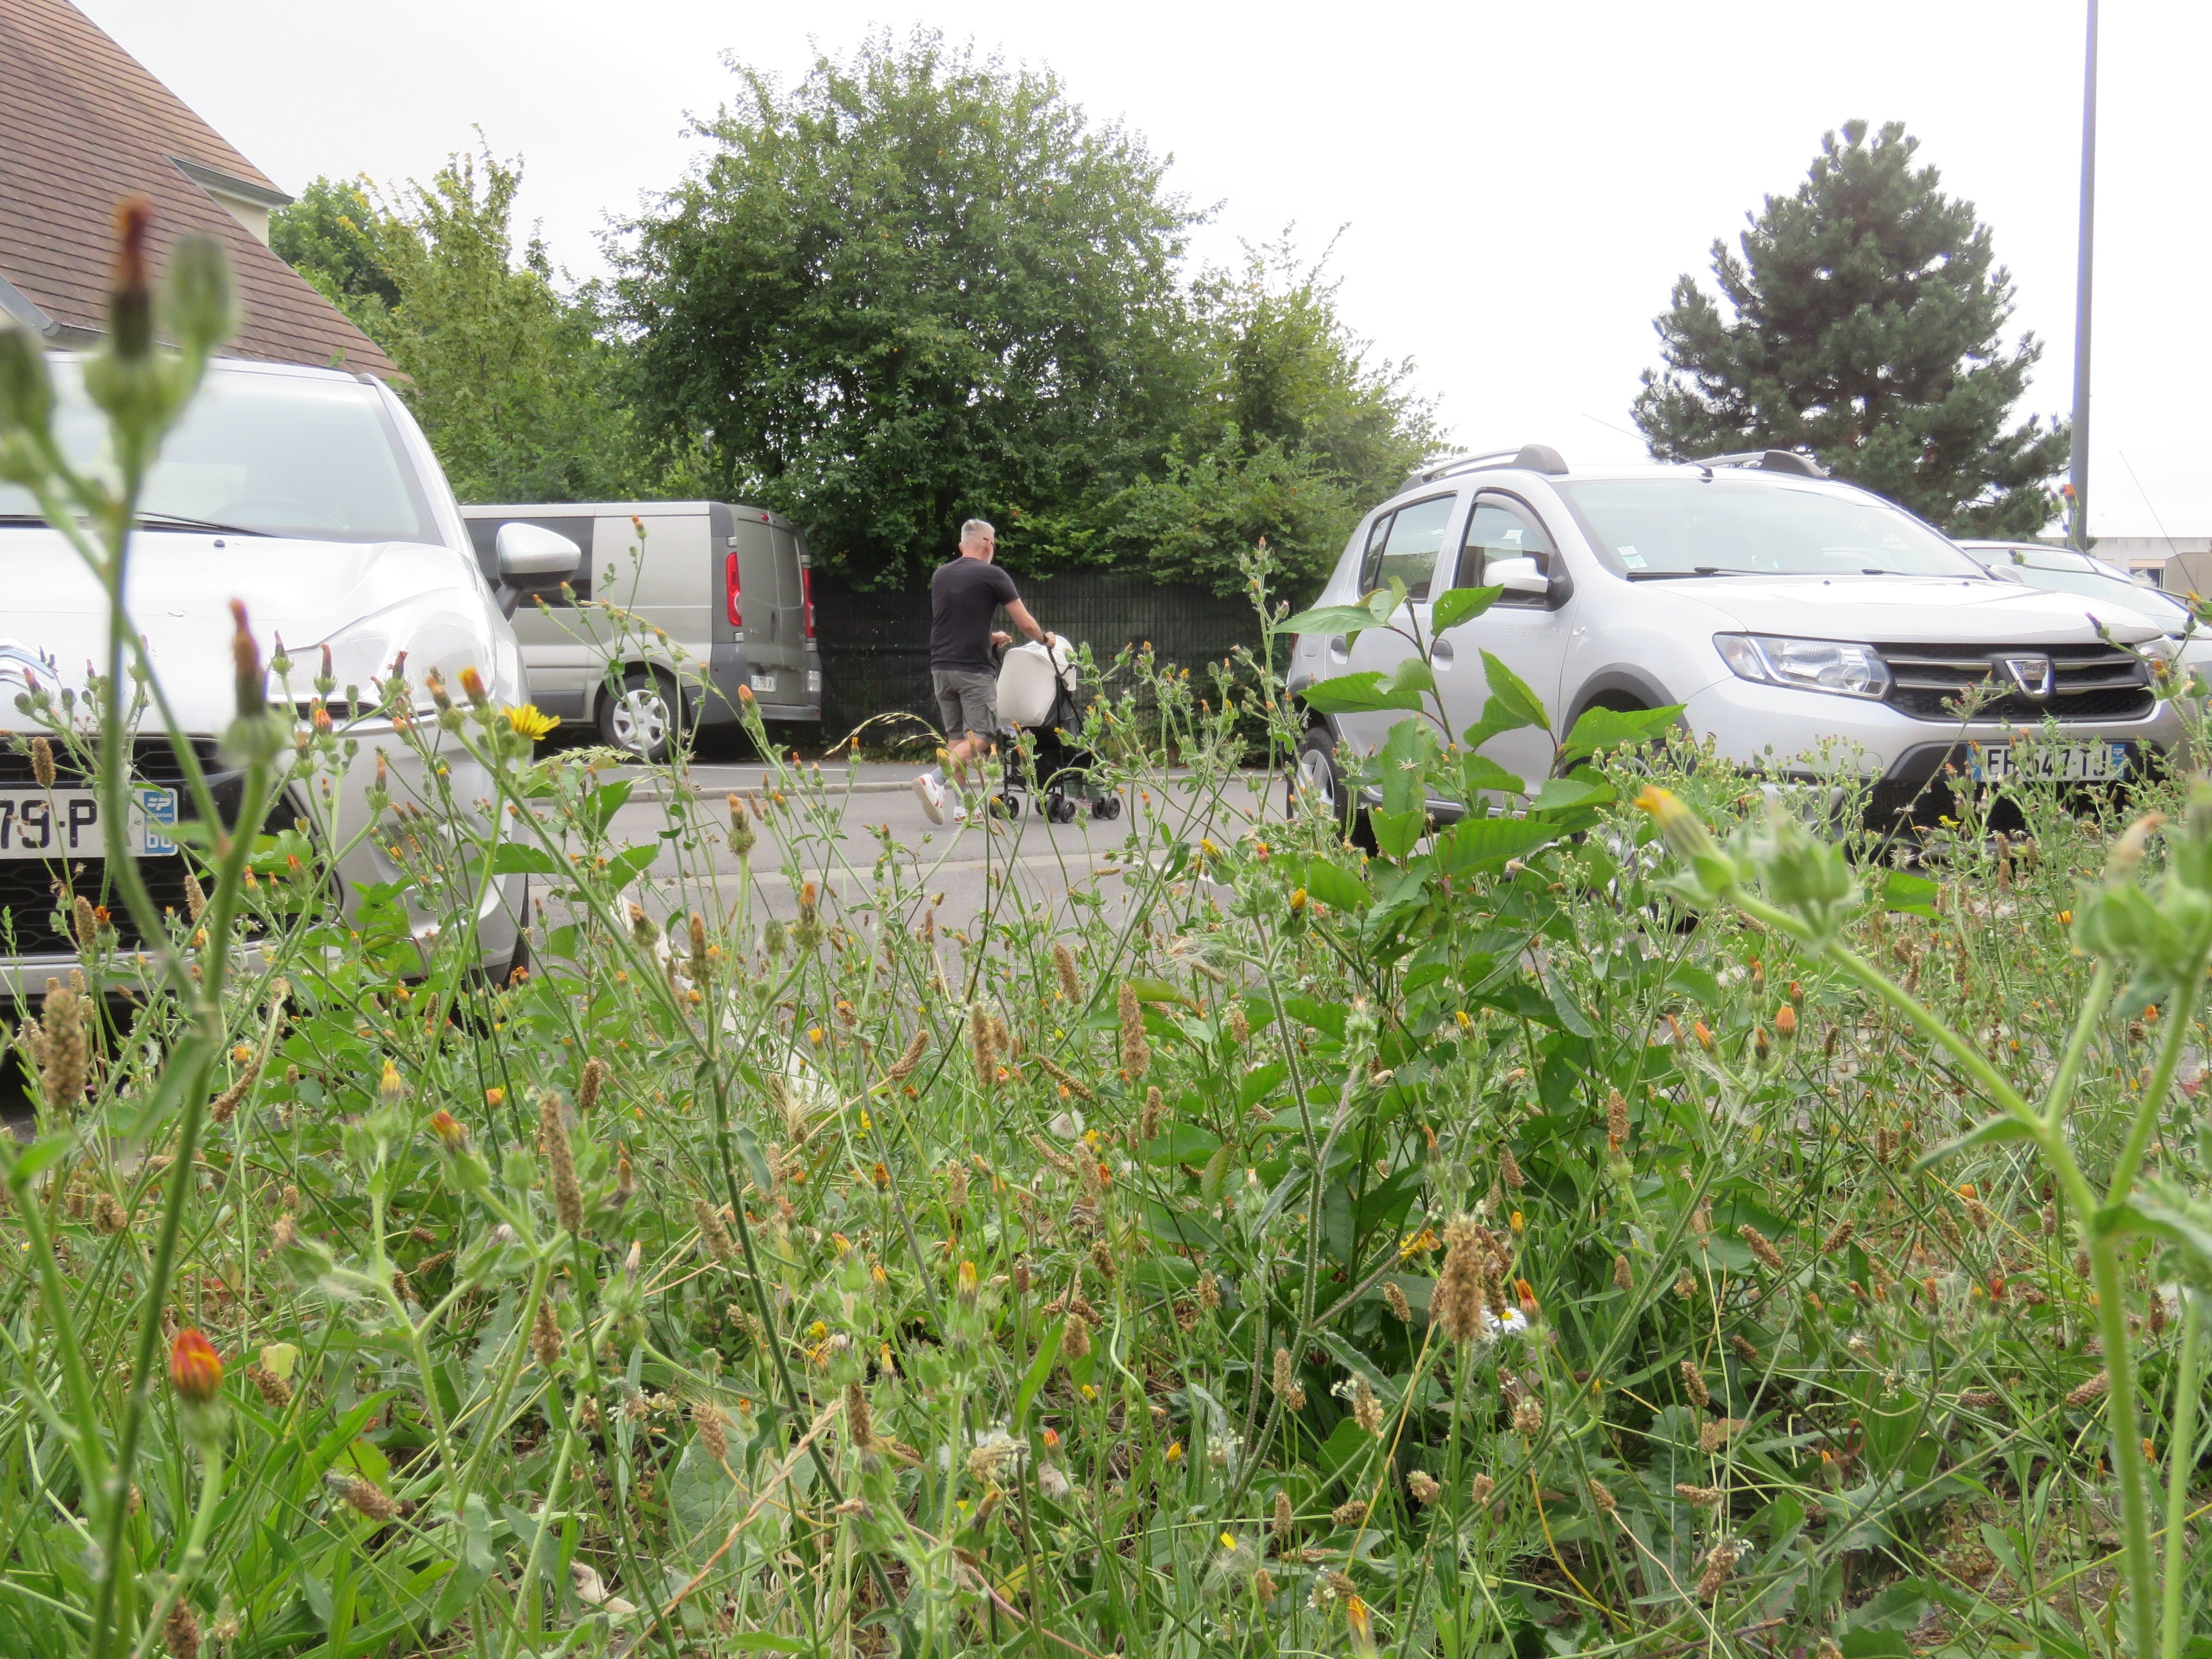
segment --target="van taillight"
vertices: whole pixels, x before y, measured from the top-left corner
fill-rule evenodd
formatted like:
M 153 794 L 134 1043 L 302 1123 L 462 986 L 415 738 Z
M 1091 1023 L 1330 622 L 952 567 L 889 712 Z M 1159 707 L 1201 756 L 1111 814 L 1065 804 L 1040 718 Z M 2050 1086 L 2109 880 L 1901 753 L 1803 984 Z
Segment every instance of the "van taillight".
M 802 567 L 802 590 L 804 610 L 804 623 L 805 637 L 811 641 L 816 637 L 815 610 L 811 592 L 811 568 Z
M 736 552 L 726 555 L 726 595 L 728 621 L 732 629 L 742 629 L 742 623 L 739 556 Z

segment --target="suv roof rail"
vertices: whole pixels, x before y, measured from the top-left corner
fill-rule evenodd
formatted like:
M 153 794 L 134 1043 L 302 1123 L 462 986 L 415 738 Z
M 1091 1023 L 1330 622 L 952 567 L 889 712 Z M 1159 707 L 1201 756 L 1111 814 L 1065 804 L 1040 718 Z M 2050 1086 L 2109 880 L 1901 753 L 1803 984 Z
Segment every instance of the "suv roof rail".
M 1515 448 L 1456 454 L 1441 458 L 1415 469 L 1407 477 L 1401 489 L 1486 467 L 1517 467 L 1547 475 L 1564 475 L 1569 469 L 1559 452 L 1547 445 L 1531 443 Z
M 1822 479 L 1831 476 L 1814 458 L 1790 450 L 1771 448 L 1761 451 L 1745 451 L 1688 459 L 1683 464 L 1706 468 L 1723 466 L 1789 473 Z

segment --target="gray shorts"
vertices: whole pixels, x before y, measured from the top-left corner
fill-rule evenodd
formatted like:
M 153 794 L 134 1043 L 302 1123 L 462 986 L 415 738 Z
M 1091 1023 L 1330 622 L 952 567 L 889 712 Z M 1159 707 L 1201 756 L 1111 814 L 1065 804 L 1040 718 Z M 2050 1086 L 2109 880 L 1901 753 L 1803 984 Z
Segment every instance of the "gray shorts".
M 989 741 L 997 736 L 996 675 L 991 672 L 932 669 L 932 678 L 946 744 L 959 742 L 972 734 Z

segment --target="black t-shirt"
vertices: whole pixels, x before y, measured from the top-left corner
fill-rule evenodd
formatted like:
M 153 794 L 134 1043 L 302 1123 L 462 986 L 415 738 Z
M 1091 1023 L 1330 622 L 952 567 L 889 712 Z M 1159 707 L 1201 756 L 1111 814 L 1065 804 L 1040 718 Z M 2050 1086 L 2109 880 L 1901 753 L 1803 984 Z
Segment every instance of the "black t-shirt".
M 1012 577 L 995 564 L 960 555 L 935 570 L 932 582 L 933 617 L 930 659 L 932 670 L 992 672 L 991 618 L 997 606 L 1018 603 L 1019 595 Z

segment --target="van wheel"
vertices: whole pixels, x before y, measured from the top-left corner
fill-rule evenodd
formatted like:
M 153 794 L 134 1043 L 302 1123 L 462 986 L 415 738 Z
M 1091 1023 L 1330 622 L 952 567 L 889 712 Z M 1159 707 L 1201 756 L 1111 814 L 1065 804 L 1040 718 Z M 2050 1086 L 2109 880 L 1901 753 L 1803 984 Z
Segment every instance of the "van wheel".
M 601 699 L 598 723 L 605 742 L 650 763 L 666 760 L 677 735 L 680 702 L 677 693 L 665 677 L 648 669 L 633 670 L 619 691 Z

